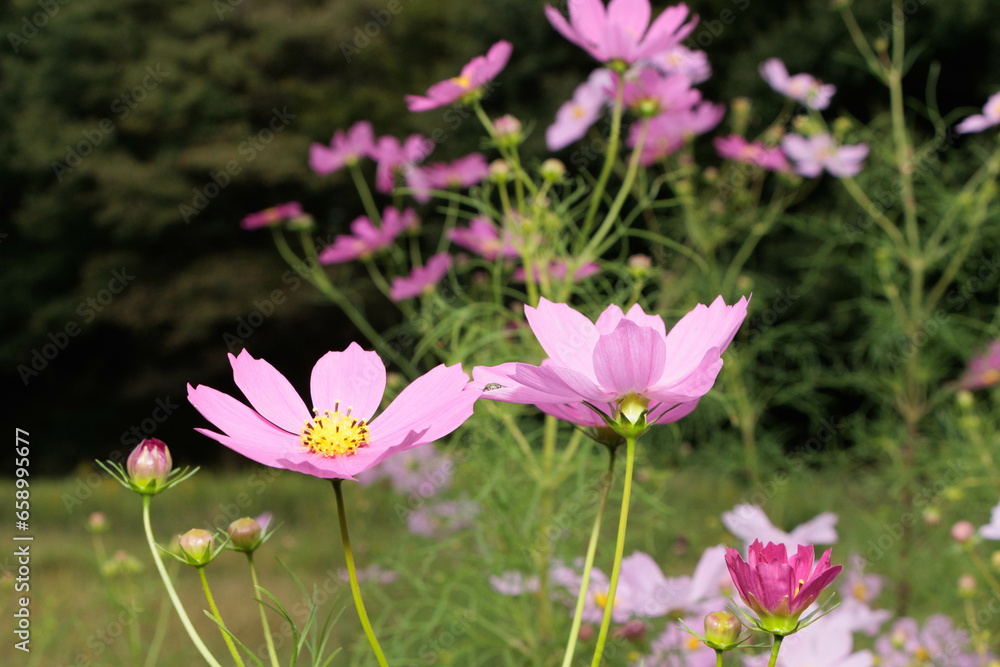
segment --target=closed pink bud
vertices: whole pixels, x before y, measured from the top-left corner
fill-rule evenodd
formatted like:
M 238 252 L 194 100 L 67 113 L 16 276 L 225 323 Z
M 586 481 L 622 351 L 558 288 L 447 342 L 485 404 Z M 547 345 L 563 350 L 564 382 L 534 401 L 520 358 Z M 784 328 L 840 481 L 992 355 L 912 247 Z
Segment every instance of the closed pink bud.
M 203 529 L 192 529 L 179 537 L 179 544 L 185 557 L 187 563 L 197 567 L 204 566 L 212 560 L 213 556 L 214 539 L 211 533 Z
M 142 441 L 132 452 L 128 457 L 126 466 L 130 481 L 136 490 L 155 492 L 164 485 L 168 478 L 172 468 L 172 460 L 169 450 L 164 442 L 155 438 L 150 438 Z

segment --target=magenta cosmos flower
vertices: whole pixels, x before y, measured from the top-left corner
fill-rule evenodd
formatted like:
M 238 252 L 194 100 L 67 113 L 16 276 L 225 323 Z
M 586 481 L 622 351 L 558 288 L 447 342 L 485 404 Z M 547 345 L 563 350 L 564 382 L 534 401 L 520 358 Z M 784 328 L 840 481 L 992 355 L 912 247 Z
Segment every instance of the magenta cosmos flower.
M 456 227 L 448 232 L 448 238 L 455 244 L 477 253 L 489 261 L 495 261 L 498 256 L 506 258 L 513 258 L 519 255 L 518 251 L 511 242 L 511 234 L 506 229 L 501 239 L 501 233 L 490 219 L 482 216 L 477 216 L 469 221 L 468 227 Z
M 965 370 L 954 386 L 957 389 L 974 390 L 993 386 L 1000 382 L 1000 341 L 993 341 L 984 351 L 970 360 Z
M 808 177 L 818 177 L 824 169 L 835 177 L 852 177 L 861 171 L 863 163 L 869 152 L 869 146 L 865 144 L 838 146 L 832 136 L 825 132 L 808 137 L 795 134 L 786 135 L 782 140 L 781 147 L 788 158 L 795 162 L 795 169 L 798 174 Z
M 649 120 L 649 125 L 640 157 L 640 164 L 648 166 L 672 153 L 684 145 L 689 138 L 708 132 L 717 126 L 725 114 L 725 106 L 703 101 L 689 109 L 660 114 Z M 632 148 L 637 144 L 641 129 L 641 122 L 633 122 L 629 129 L 627 145 Z
M 292 470 L 322 478 L 350 479 L 393 455 L 440 438 L 456 430 L 472 413 L 478 391 L 465 391 L 469 379 L 460 365 L 436 367 L 411 383 L 376 418 L 372 419 L 383 398 L 387 373 L 378 355 L 352 343 L 344 352 L 328 352 L 313 367 L 310 386 L 312 401 L 311 411 L 287 379 L 266 361 L 254 358 L 244 349 L 238 357 L 229 354 L 236 384 L 253 407 L 207 386 L 188 387 L 188 401 L 223 433 L 196 429 L 246 457 L 268 466 Z
M 714 139 L 714 146 L 718 154 L 724 158 L 760 167 L 768 170 L 780 172 L 791 172 L 791 166 L 780 147 L 767 147 L 759 141 L 749 142 L 743 137 L 738 135 L 731 135 L 726 137 L 718 137 Z
M 286 220 L 297 218 L 304 215 L 300 202 L 288 202 L 248 215 L 242 219 L 240 224 L 243 229 L 248 230 L 277 224 Z
M 649 0 L 610 0 L 606 8 L 600 0 L 572 0 L 569 4 L 569 22 L 552 6 L 546 4 L 545 13 L 553 27 L 567 39 L 585 50 L 600 62 L 621 61 L 630 65 L 641 59 L 649 59 L 683 41 L 693 30 L 697 23 L 697 16 L 685 24 L 689 11 L 684 3 L 668 8 L 650 24 L 651 8 Z
M 346 165 L 356 164 L 362 158 L 371 156 L 375 143 L 374 134 L 372 126 L 368 121 L 360 121 L 352 126 L 346 133 L 340 130 L 336 131 L 328 147 L 318 143 L 311 144 L 309 159 L 309 164 L 315 173 L 322 175 L 327 175 L 342 168 Z
M 407 95 L 405 99 L 411 112 L 421 112 L 447 105 L 460 100 L 466 100 L 478 96 L 482 86 L 497 76 L 507 63 L 512 51 L 512 43 L 502 40 L 494 44 L 489 50 L 486 56 L 477 56 L 462 69 L 459 76 L 436 83 L 428 89 L 426 97 Z
M 415 267 L 407 277 L 394 277 L 390 290 L 390 299 L 397 302 L 432 292 L 437 283 L 446 275 L 451 265 L 452 259 L 448 253 L 444 252 L 431 256 L 424 267 Z
M 635 111 L 640 115 L 650 117 L 658 115 L 685 112 L 690 111 L 701 99 L 701 92 L 691 87 L 691 79 L 681 74 L 665 75 L 654 69 L 646 68 L 635 79 L 626 76 L 623 93 L 623 101 L 626 107 Z
M 784 63 L 779 58 L 771 58 L 760 65 L 759 71 L 761 76 L 774 90 L 815 110 L 822 110 L 828 107 L 831 100 L 836 91 L 835 85 L 825 84 L 808 74 L 798 74 L 790 76 Z
M 489 167 L 484 156 L 479 153 L 473 153 L 457 159 L 450 163 L 435 163 L 411 169 L 407 174 L 407 183 L 411 190 L 415 199 L 419 202 L 429 201 L 433 188 L 442 190 L 451 188 L 458 189 L 467 188 L 479 183 L 489 174 Z
M 323 249 L 319 255 L 319 262 L 325 265 L 346 262 L 359 258 L 366 258 L 381 250 L 390 246 L 398 235 L 404 231 L 416 227 L 420 222 L 413 209 L 407 209 L 401 213 L 394 207 L 387 207 L 383 213 L 382 227 L 376 227 L 367 216 L 362 216 L 354 220 L 351 224 L 352 235 L 337 235 L 333 244 Z
M 841 571 L 842 565 L 830 565 L 831 549 L 826 550 L 818 562 L 814 562 L 814 547 L 799 545 L 796 553 L 788 557 L 785 545 L 770 543 L 765 547 L 758 539 L 750 546 L 746 563 L 737 550 L 727 547 L 725 559 L 731 576 L 743 602 L 758 615 L 761 630 L 783 636 L 795 632 L 799 625 L 799 617 L 817 598 L 822 591 Z
M 402 143 L 394 137 L 390 136 L 381 137 L 372 151 L 371 156 L 377 161 L 376 176 L 376 188 L 382 193 L 391 193 L 395 185 L 395 175 L 402 170 L 404 174 L 429 156 L 435 146 L 435 142 L 418 134 L 412 134 Z
M 563 104 L 557 112 L 555 123 L 546 129 L 546 143 L 550 150 L 559 150 L 580 139 L 597 120 L 610 100 L 606 89 L 614 83 L 611 70 L 600 68 L 593 71 L 586 81 L 577 87 L 570 100 Z
M 650 424 L 667 411 L 700 398 L 710 390 L 722 366 L 721 354 L 730 344 L 746 315 L 747 301 L 745 297 L 730 307 L 719 297 L 709 306 L 699 305 L 680 320 L 668 335 L 662 318 L 644 313 L 637 303 L 626 314 L 616 305 L 609 306 L 595 323 L 565 304 L 557 304 L 542 298 L 537 308 L 525 307 L 527 321 L 549 359 L 540 366 L 514 362 L 492 367 L 476 367 L 473 372 L 477 384 L 490 388 L 483 397 L 501 401 L 536 404 L 572 404 L 586 401 L 634 425 L 647 409 L 647 420 Z
M 970 116 L 957 125 L 955 129 L 960 133 L 971 133 L 980 132 L 993 126 L 1000 124 L 1000 91 L 991 96 L 983 107 L 983 113 Z

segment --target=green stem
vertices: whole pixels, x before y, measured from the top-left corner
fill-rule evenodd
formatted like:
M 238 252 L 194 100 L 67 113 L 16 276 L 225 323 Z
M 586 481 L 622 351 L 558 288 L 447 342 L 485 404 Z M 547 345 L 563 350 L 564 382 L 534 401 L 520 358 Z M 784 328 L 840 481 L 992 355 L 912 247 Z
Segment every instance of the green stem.
M 608 142 L 604 165 L 592 192 L 587 214 L 580 232 L 579 239 L 586 239 L 590 232 L 599 206 L 618 151 L 624 103 L 624 76 L 620 73 L 619 75 L 612 115 L 611 133 Z
M 144 667 L 155 667 L 159 660 L 159 654 L 166 636 L 168 625 L 170 602 L 169 596 L 164 596 L 161 601 L 156 624 L 153 636 L 150 642 L 150 647 L 144 663 Z
M 355 162 L 348 165 L 351 174 L 362 201 L 367 214 L 372 223 L 377 227 L 381 227 L 382 223 L 380 215 L 374 201 L 369 187 L 363 176 L 357 163 Z
M 784 637 L 780 635 L 774 635 L 774 642 L 772 646 L 771 654 L 769 662 L 767 667 L 775 667 L 778 654 L 780 647 Z
M 723 653 L 725 653 L 721 650 L 716 649 L 717 659 L 716 663 L 716 667 L 722 667 L 723 663 Z
M 852 12 L 849 5 L 845 3 L 842 9 L 842 17 L 849 32 L 858 49 L 866 61 L 871 71 L 881 80 L 885 83 L 887 78 L 885 70 L 876 54 L 870 45 Z
M 221 667 L 220 663 L 213 657 L 194 628 L 181 603 L 160 557 L 152 534 L 149 511 L 151 495 L 143 495 L 143 520 L 146 539 L 158 571 L 173 605 L 184 627 L 193 643 L 207 663 L 213 667 Z
M 573 658 L 582 620 L 582 615 L 586 600 L 587 593 L 603 516 L 610 490 L 615 462 L 615 450 L 609 447 L 609 467 L 602 480 L 601 497 L 591 534 L 584 563 L 581 584 L 571 630 L 568 641 L 562 667 L 570 667 Z
M 624 548 L 635 454 L 635 442 L 636 438 L 634 435 L 626 438 L 626 468 L 621 509 L 614 561 L 607 598 L 594 656 L 591 667 L 596 667 L 600 665 L 609 630 L 616 592 L 619 579 Z
M 252 552 L 246 552 L 254 591 L 254 599 L 258 604 L 264 636 L 267 647 L 270 660 L 273 667 L 278 667 L 279 664 L 268 621 L 267 620 L 264 606 L 259 595 L 259 584 Z
M 335 493 L 340 527 L 346 563 L 349 575 L 351 591 L 362 627 L 369 642 L 381 667 L 387 667 L 387 661 L 374 633 L 366 612 L 360 591 L 348 530 L 345 509 L 341 487 L 342 479 L 333 479 L 332 483 Z
M 231 637 L 225 630 L 225 624 L 218 609 L 210 590 L 204 566 L 199 566 L 197 568 L 206 598 L 213 616 L 219 625 L 219 629 L 227 646 L 237 665 L 244 667 L 244 664 L 234 643 Z

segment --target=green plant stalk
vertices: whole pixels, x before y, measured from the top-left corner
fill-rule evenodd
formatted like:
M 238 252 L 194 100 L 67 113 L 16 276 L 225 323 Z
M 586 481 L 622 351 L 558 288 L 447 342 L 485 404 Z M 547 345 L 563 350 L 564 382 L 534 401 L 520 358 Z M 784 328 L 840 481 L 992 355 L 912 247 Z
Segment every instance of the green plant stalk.
M 583 567 L 582 579 L 578 596 L 572 625 L 563 661 L 562 667 L 570 667 L 574 655 L 580 627 L 592 570 L 604 512 L 607 502 L 612 481 L 615 462 L 615 450 L 609 447 L 609 465 L 603 480 L 600 500 L 592 529 Z
M 877 56 L 865 37 L 863 32 L 854 16 L 849 3 L 843 3 L 841 14 L 846 26 L 855 44 L 867 63 L 873 74 L 880 79 L 883 83 L 887 83 L 887 76 L 885 70 Z
M 549 533 L 553 512 L 556 485 L 554 480 L 555 452 L 558 422 L 554 416 L 546 415 L 544 422 L 544 428 L 542 462 L 542 495 L 539 513 L 539 542 L 541 546 L 536 559 L 536 567 L 539 578 L 539 633 L 543 641 L 550 636 L 552 611 L 549 593 L 549 567 L 554 545 Z
M 231 637 L 225 630 L 225 625 L 211 592 L 205 572 L 205 566 L 199 566 L 197 568 L 206 598 L 213 616 L 219 625 L 219 629 L 227 646 L 237 665 L 241 667 L 245 667 L 240 655 Z
M 767 667 L 775 667 L 778 654 L 780 647 L 784 637 L 780 635 L 774 635 L 774 643 L 773 643 L 769 662 Z
M 348 569 L 351 591 L 361 624 L 377 660 L 381 667 L 388 667 L 386 659 L 375 635 L 367 615 L 361 595 L 353 556 L 351 548 L 341 485 L 342 479 L 332 479 L 332 483 L 336 498 L 339 522 L 346 564 Z
M 716 663 L 716 667 L 722 667 L 723 663 L 723 654 L 724 652 L 722 650 L 716 649 L 716 654 L 717 658 Z
M 144 663 L 144 667 L 155 667 L 159 660 L 159 654 L 166 636 L 169 615 L 170 599 L 168 596 L 163 596 L 161 601 L 153 636 Z
M 382 223 L 381 217 L 375 204 L 369 187 L 356 161 L 349 163 L 349 170 L 356 187 L 361 198 L 366 212 L 373 224 L 377 227 L 381 227 Z
M 201 655 L 211 667 L 221 667 L 220 663 L 214 658 L 194 628 L 181 603 L 161 559 L 152 534 L 149 512 L 151 495 L 143 495 L 143 520 L 146 539 L 158 571 L 173 605 L 188 635 Z
M 619 579 L 624 549 L 635 454 L 635 436 L 631 436 L 626 439 L 626 468 L 620 516 L 614 561 L 607 598 L 594 656 L 591 667 L 599 667 L 607 639 L 617 587 Z
M 268 651 L 269 659 L 273 667 L 279 667 L 279 664 L 268 621 L 266 615 L 264 605 L 259 595 L 259 583 L 253 559 L 253 553 L 249 551 L 246 554 L 248 561 L 254 593 L 254 600 L 258 603 L 258 607 L 260 614 L 263 632 Z
M 586 217 L 582 226 L 578 238 L 586 239 L 590 232 L 599 206 L 604 194 L 605 188 L 617 156 L 624 105 L 624 77 L 619 75 L 612 112 L 611 131 L 608 142 L 604 164 L 594 188 L 591 193 L 591 197 Z M 575 253 L 578 257 L 581 253 Z

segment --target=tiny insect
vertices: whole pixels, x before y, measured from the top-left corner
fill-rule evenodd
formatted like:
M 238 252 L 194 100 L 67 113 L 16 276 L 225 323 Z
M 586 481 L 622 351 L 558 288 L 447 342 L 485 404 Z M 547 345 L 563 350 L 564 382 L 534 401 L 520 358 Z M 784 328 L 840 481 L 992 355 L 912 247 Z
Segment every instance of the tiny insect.
M 496 383 L 490 383 L 484 386 L 483 391 L 490 391 L 499 389 L 503 388 L 503 385 Z

